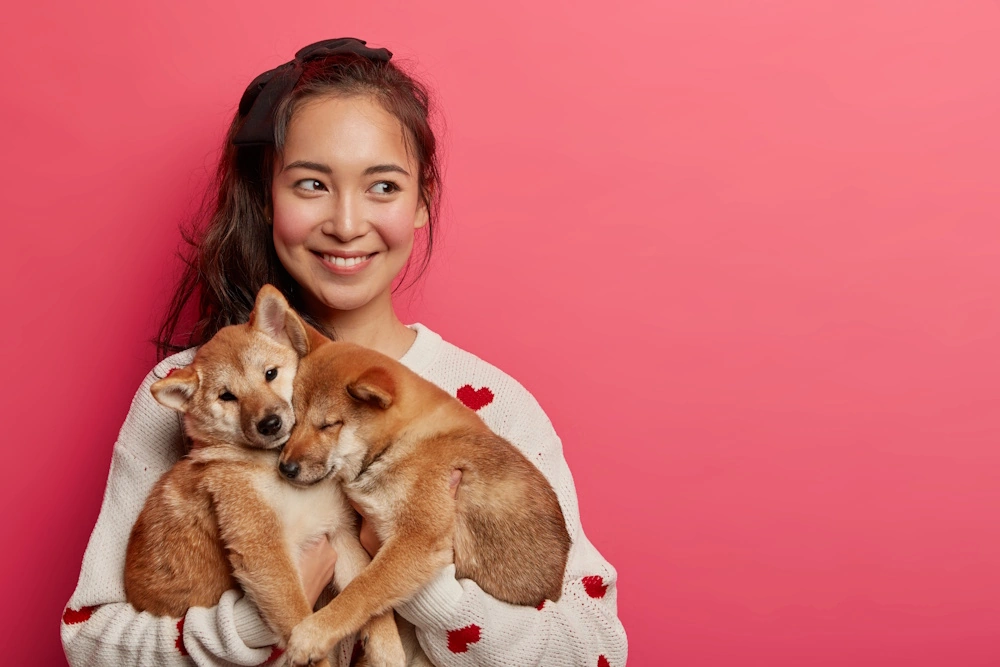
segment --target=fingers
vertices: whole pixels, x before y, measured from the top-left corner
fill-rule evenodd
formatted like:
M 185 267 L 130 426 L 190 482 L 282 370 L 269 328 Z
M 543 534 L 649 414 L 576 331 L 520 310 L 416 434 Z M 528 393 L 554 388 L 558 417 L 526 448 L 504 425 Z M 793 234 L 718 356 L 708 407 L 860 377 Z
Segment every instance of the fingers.
M 300 557 L 300 563 L 305 563 L 306 561 L 317 562 L 327 562 L 336 559 L 336 552 L 326 535 L 322 535 L 305 545 Z
M 361 544 L 373 559 L 381 546 L 381 542 L 370 522 L 362 517 L 361 527 L 359 533 L 359 540 Z
M 361 517 L 361 522 L 359 532 L 359 540 L 361 544 L 369 554 L 370 556 L 374 557 L 381 547 L 381 541 L 375 531 L 371 524 L 360 511 L 357 505 L 351 500 L 351 504 Z M 457 498 L 457 494 L 463 475 L 462 469 L 454 469 L 451 473 L 449 483 L 449 489 L 453 498 Z
M 309 543 L 301 553 L 299 561 L 300 574 L 307 597 L 311 604 L 315 606 L 316 601 L 333 576 L 337 558 L 337 552 L 330 543 L 326 536 L 321 536 L 319 540 Z

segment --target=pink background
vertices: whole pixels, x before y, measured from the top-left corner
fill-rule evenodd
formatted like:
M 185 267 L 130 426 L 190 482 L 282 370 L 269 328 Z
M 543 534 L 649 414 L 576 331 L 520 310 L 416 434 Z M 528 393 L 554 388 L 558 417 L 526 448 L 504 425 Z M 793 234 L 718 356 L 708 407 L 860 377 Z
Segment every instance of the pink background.
M 434 89 L 447 125 L 443 240 L 431 270 L 404 312 L 510 372 L 535 393 L 563 437 L 589 537 L 619 570 L 620 609 L 635 666 L 1000 665 L 1000 194 L 1000 5 L 982 0 L 737 0 L 596 2 L 280 3 L 255 0 L 79 3 L 50 1 L 7 8 L 2 38 L 3 216 L 3 407 L 7 425 L 0 565 L 4 664 L 62 664 L 58 625 L 102 498 L 113 442 L 135 388 L 154 361 L 151 338 L 175 276 L 179 225 L 198 203 L 223 130 L 247 81 L 312 40 L 354 34 L 410 60 Z

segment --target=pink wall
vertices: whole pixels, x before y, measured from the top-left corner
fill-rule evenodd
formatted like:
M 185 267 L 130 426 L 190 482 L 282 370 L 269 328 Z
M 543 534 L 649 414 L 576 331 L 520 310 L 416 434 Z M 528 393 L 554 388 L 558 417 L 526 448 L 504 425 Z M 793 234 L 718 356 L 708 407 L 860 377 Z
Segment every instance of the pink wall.
M 196 205 L 225 123 L 248 80 L 314 39 L 355 34 L 413 60 L 436 92 L 447 122 L 445 235 L 435 265 L 406 312 L 510 372 L 536 394 L 564 439 L 589 537 L 620 570 L 620 614 L 630 635 L 632 666 L 971 665 L 1000 664 L 1000 306 L 1000 184 L 1000 5 L 983 0 L 635 1 L 627 3 L 503 2 L 264 3 L 257 0 L 74 3 L 49 1 L 8 8 L 3 37 L 4 216 L 2 328 L 7 464 L 0 470 L 5 548 L 0 554 L 4 664 L 62 664 L 57 628 L 101 501 L 112 445 L 133 391 L 155 358 L 148 340 L 169 293 L 178 223 Z

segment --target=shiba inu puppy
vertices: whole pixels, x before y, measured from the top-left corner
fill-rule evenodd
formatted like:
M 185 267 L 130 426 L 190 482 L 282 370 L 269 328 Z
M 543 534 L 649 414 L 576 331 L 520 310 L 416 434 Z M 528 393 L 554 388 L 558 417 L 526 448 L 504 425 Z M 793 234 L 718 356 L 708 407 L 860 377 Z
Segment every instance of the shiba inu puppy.
M 259 293 L 248 324 L 225 327 L 198 350 L 191 364 L 154 383 L 150 389 L 158 402 L 183 413 L 184 429 L 191 442 L 191 451 L 156 483 L 132 531 L 126 553 L 125 581 L 126 597 L 137 609 L 159 615 L 182 616 L 190 606 L 215 606 L 224 591 L 240 586 L 257 606 L 265 622 L 285 642 L 296 624 L 312 613 L 296 566 L 301 547 L 325 535 L 338 553 L 333 584 L 341 590 L 370 560 L 358 541 L 354 513 L 338 485 L 332 482 L 305 487 L 288 484 L 277 472 L 279 450 L 288 438 L 295 420 L 291 404 L 295 372 L 309 345 L 305 325 L 275 288 L 267 285 Z M 367 664 L 400 667 L 405 659 L 391 611 L 368 625 Z
M 477 415 L 453 397 L 389 357 L 347 342 L 331 342 L 308 327 L 308 354 L 300 360 L 292 399 L 297 422 L 282 452 L 278 469 L 290 480 L 306 488 L 335 479 L 372 524 L 383 545 L 370 564 L 328 605 L 294 627 L 286 652 L 293 665 L 311 664 L 374 616 L 413 596 L 440 568 L 454 559 L 457 577 L 474 579 L 485 592 L 508 603 L 535 606 L 544 599 L 559 600 L 570 541 L 556 494 L 541 472 L 515 447 L 492 432 Z M 448 485 L 453 469 L 462 470 L 462 481 L 454 498 Z

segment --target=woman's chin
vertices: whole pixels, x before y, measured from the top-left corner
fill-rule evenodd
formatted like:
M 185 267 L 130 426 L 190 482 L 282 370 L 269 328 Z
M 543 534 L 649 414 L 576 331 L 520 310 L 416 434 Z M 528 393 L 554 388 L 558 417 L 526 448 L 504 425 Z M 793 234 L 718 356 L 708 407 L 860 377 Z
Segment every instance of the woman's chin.
M 321 309 L 329 313 L 342 313 L 360 310 L 373 305 L 381 299 L 378 298 L 381 293 L 366 287 L 358 288 L 347 288 L 339 287 L 335 289 L 325 289 L 320 294 L 319 305 Z

